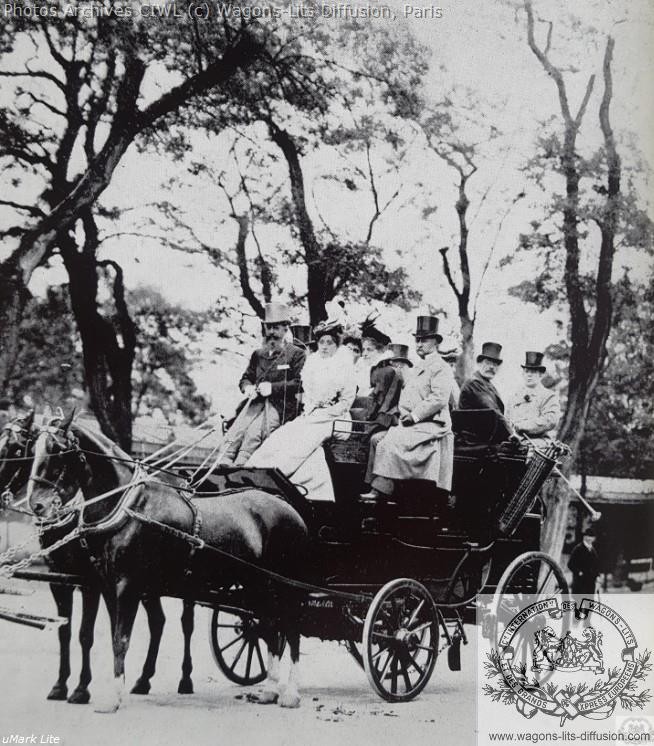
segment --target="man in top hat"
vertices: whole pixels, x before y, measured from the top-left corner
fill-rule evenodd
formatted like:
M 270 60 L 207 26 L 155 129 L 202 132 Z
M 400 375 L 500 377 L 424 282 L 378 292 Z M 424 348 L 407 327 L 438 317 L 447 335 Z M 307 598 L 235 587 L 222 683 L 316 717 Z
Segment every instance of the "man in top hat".
M 477 369 L 471 378 L 462 385 L 458 405 L 459 409 L 492 409 L 503 415 L 504 411 L 504 404 L 492 381 L 502 363 L 501 354 L 502 346 L 493 342 L 485 342 L 480 353 L 477 358 Z
M 305 361 L 306 352 L 298 347 L 285 341 L 285 336 L 290 324 L 289 307 L 280 303 L 267 303 L 265 309 L 265 317 L 263 323 L 264 346 L 253 353 L 248 366 L 238 385 L 247 398 L 242 404 L 237 418 L 226 434 L 225 449 L 221 462 L 221 466 L 242 466 L 269 435 L 281 425 L 295 418 L 298 413 L 298 396 L 300 389 L 300 374 Z
M 568 562 L 568 569 L 573 573 L 573 580 L 571 590 L 573 594 L 594 594 L 596 589 L 596 582 L 600 570 L 598 554 L 594 546 L 596 537 L 593 528 L 588 528 L 583 533 L 582 542 L 578 543 L 573 549 Z
M 453 461 L 453 437 L 448 403 L 454 380 L 451 369 L 442 359 L 438 352 L 438 344 L 443 340 L 438 331 L 438 318 L 429 316 L 420 316 L 417 320 L 417 327 L 415 336 L 417 353 L 421 360 L 412 371 L 406 371 L 404 387 L 400 397 L 399 408 L 400 424 L 390 428 L 384 437 L 371 446 L 366 481 L 371 484 L 372 490 L 361 497 L 370 502 L 381 500 L 393 493 L 394 480 L 420 479 L 434 482 L 439 489 L 449 492 L 451 488 Z
M 526 435 L 533 441 L 546 439 L 553 435 L 558 425 L 561 414 L 558 394 L 554 390 L 545 388 L 540 381 L 546 369 L 542 362 L 544 357 L 543 353 L 527 351 L 525 357 L 525 364 L 521 366 L 523 370 L 524 385 L 510 400 L 507 414 L 513 425 L 518 435 Z

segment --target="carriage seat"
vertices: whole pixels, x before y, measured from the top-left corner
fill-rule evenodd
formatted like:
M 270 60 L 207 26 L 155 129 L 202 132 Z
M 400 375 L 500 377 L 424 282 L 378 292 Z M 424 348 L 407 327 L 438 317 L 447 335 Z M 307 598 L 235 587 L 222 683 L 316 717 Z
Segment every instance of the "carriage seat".
M 455 444 L 463 446 L 481 444 L 498 444 L 509 440 L 511 432 L 504 417 L 494 409 L 456 409 L 451 412 L 452 428 L 455 435 Z

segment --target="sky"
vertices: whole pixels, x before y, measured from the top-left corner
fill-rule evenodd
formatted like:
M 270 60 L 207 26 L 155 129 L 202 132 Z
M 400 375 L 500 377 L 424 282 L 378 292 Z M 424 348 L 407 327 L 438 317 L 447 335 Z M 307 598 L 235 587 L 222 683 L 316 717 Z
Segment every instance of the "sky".
M 565 319 L 555 310 L 544 315 L 508 296 L 508 288 L 537 271 L 525 258 L 501 268 L 498 260 L 514 252 L 518 235 L 528 229 L 529 220 L 542 209 L 542 199 L 521 170 L 546 119 L 559 113 L 555 87 L 527 46 L 524 14 L 509 0 L 444 0 L 440 6 L 412 6 L 388 0 L 398 19 L 370 23 L 404 23 L 431 52 L 432 60 L 423 91 L 428 101 L 440 102 L 445 94 L 453 98 L 463 120 L 461 134 L 474 138 L 481 128 L 492 125 L 501 133 L 484 156 L 469 189 L 472 198 L 470 247 L 474 278 L 478 278 L 490 245 L 495 242 L 495 253 L 480 296 L 476 337 L 478 344 L 490 338 L 505 345 L 506 371 L 516 370 L 525 349 L 542 349 L 557 338 L 556 321 Z M 653 116 L 654 112 L 654 7 L 649 0 L 576 0 L 573 6 L 563 0 L 535 1 L 535 11 L 553 22 L 551 59 L 564 67 L 573 108 L 580 101 L 589 75 L 600 72 L 606 34 L 615 36 L 613 123 L 617 132 L 629 130 L 648 167 L 654 164 Z M 408 152 L 401 172 L 404 194 L 380 220 L 373 239 L 383 247 L 389 264 L 400 262 L 407 267 L 412 285 L 423 292 L 424 303 L 415 313 L 425 312 L 428 304 L 450 310 L 444 328 L 455 333 L 457 324 L 452 294 L 445 286 L 437 251 L 443 245 L 453 246 L 456 235 L 456 174 L 435 156 L 427 157 L 419 137 Z M 158 288 L 171 300 L 192 308 L 204 309 L 230 290 L 225 278 L 201 256 L 169 251 L 157 241 L 124 236 L 106 242 L 104 252 L 124 265 L 128 285 L 149 284 Z M 164 196 L 160 184 L 182 170 L 163 155 L 137 154 L 133 148 L 120 164 L 102 199 L 104 205 L 134 208 L 119 230 L 132 230 L 144 205 Z M 344 198 L 342 191 L 322 178 L 333 166 L 329 155 L 307 154 L 304 163 L 313 220 L 319 226 L 321 216 L 342 235 L 361 238 L 370 206 L 366 193 Z M 204 181 L 191 182 L 168 195 L 179 205 L 179 215 L 188 220 L 203 241 L 229 250 L 235 242 L 236 224 L 228 218 L 224 196 Z M 588 153 L 598 145 L 596 119 L 602 87 L 598 76 L 579 140 Z M 413 317 L 390 309 L 381 317 L 395 341 L 409 343 Z M 217 374 L 215 360 L 197 374 L 201 387 L 218 401 L 223 393 L 226 359 Z M 219 165 L 224 162 L 224 141 L 197 136 L 193 144 L 200 158 Z M 629 148 L 623 147 L 624 163 L 633 166 L 643 202 L 652 203 L 648 171 L 632 162 Z M 65 273 L 56 267 L 35 272 L 31 288 L 38 293 L 48 283 L 65 281 Z M 503 214 L 511 198 L 525 188 L 528 194 L 507 216 L 497 237 L 498 216 Z M 289 239 L 281 231 L 261 234 L 266 249 Z M 441 7 L 440 18 L 419 18 L 417 8 Z M 382 197 L 396 188 L 397 178 L 380 183 Z M 288 273 L 297 289 L 301 290 L 303 272 Z M 580 25 L 568 33 L 571 6 Z M 648 265 L 634 267 L 635 275 L 645 276 Z M 238 355 L 227 365 L 231 369 L 243 365 Z M 477 213 L 476 204 L 487 189 L 489 195 Z M 465 116 L 478 120 L 467 131 Z M 634 257 L 619 258 L 619 263 L 630 265 Z M 427 205 L 435 209 L 427 218 L 422 211 Z M 541 42 L 545 26 L 538 24 Z M 283 163 L 277 177 L 284 179 Z M 505 385 L 513 384 L 508 371 Z

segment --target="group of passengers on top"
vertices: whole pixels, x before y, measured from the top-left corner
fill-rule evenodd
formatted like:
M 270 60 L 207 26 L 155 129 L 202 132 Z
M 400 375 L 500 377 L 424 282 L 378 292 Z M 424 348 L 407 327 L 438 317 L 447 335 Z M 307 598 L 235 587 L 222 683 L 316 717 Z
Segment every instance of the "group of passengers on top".
M 344 336 L 341 323 L 325 321 L 313 327 L 291 324 L 290 310 L 282 303 L 268 303 L 263 325 L 264 346 L 254 352 L 238 386 L 246 397 L 226 437 L 222 466 L 274 467 L 282 471 L 294 484 L 305 486 L 311 499 L 333 499 L 333 491 L 322 445 L 331 436 L 348 438 L 348 427 L 333 428 L 335 421 L 350 421 L 353 404 L 364 408 L 359 419 L 372 422 L 366 481 L 371 490 L 360 497 L 367 502 L 383 501 L 393 493 L 396 480 L 418 479 L 432 481 L 440 491 L 451 491 L 454 449 L 450 410 L 455 409 L 490 409 L 496 411 L 510 427 L 513 434 L 531 441 L 545 439 L 556 429 L 560 416 L 558 394 L 540 383 L 545 370 L 542 352 L 526 352 L 522 388 L 514 394 L 506 408 L 492 381 L 502 362 L 500 344 L 484 342 L 474 375 L 459 388 L 453 373 L 458 350 L 440 350 L 439 318 L 419 315 L 414 336 L 419 363 L 410 362 L 408 346 L 393 343 L 369 318 L 360 326 L 360 336 Z

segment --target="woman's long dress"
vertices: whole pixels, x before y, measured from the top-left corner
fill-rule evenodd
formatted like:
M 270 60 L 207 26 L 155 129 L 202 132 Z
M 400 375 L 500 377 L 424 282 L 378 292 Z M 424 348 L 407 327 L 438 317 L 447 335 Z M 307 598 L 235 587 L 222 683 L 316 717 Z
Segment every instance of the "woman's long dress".
M 355 398 L 356 386 L 351 358 L 347 351 L 339 350 L 328 359 L 314 353 L 309 356 L 302 371 L 302 379 L 304 412 L 300 416 L 276 430 L 249 459 L 245 466 L 263 468 L 277 468 L 295 483 L 306 487 L 310 499 L 334 499 L 328 469 L 321 446 L 331 436 L 334 420 L 350 420 L 349 410 Z

